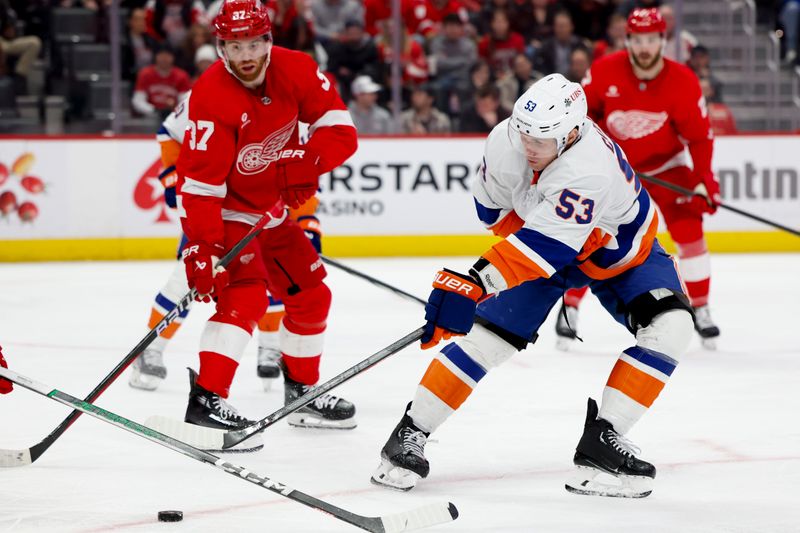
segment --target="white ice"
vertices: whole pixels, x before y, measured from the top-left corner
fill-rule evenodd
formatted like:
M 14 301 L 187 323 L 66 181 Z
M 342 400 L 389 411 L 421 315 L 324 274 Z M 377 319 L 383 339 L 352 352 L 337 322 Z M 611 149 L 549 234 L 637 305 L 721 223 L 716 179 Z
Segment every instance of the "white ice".
M 629 435 L 658 468 L 654 493 L 641 501 L 572 495 L 563 488 L 582 427 L 587 396 L 598 398 L 619 351 L 633 344 L 629 335 L 589 296 L 583 306 L 578 330 L 585 341 L 568 354 L 555 351 L 551 316 L 536 344 L 487 376 L 464 406 L 435 435 L 427 450 L 433 471 L 410 493 L 391 492 L 368 483 L 382 446 L 410 398 L 432 355 L 411 346 L 334 391 L 357 403 L 359 426 L 351 431 L 300 430 L 281 422 L 265 431 L 266 448 L 255 454 L 227 456 L 234 462 L 353 512 L 371 516 L 391 513 L 438 501 L 453 501 L 462 514 L 456 522 L 431 529 L 442 532 L 800 532 L 800 349 L 798 316 L 800 255 L 718 255 L 713 257 L 712 307 L 722 331 L 718 352 L 703 351 L 697 338 L 655 405 Z M 0 531 L 309 532 L 356 531 L 349 525 L 85 415 L 32 466 L 0 470 Z M 173 266 L 168 262 L 10 264 L 0 265 L 0 345 L 15 370 L 78 397 L 84 397 L 144 335 L 151 299 Z M 422 325 L 422 307 L 335 269 L 329 269 L 334 301 L 322 366 L 323 380 L 333 376 Z M 140 423 L 156 412 L 181 418 L 187 397 L 187 365 L 197 366 L 196 343 L 210 306 L 197 307 L 167 350 L 168 378 L 157 393 L 132 390 L 125 374 L 95 403 Z M 68 408 L 20 388 L 0 399 L 0 448 L 26 448 L 43 439 L 68 413 Z M 435 270 L 444 265 L 464 270 L 472 258 L 418 259 L 344 260 L 347 264 L 424 298 Z M 282 386 L 264 394 L 255 373 L 255 343 L 249 346 L 232 388 L 231 402 L 252 419 L 262 417 L 282 406 Z M 185 519 L 176 525 L 156 522 L 158 510 L 182 509 Z

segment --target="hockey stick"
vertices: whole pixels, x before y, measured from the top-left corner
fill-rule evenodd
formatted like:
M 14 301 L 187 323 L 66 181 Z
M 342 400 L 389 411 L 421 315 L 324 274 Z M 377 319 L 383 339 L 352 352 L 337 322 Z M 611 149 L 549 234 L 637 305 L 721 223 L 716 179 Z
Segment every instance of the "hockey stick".
M 145 425 L 158 428 L 174 437 L 189 441 L 196 446 L 216 450 L 228 450 L 256 434 L 261 432 L 277 422 L 308 404 L 329 391 L 368 369 L 388 357 L 395 354 L 421 338 L 424 332 L 424 328 L 420 327 L 379 351 L 324 383 L 311 389 L 287 405 L 262 419 L 242 429 L 225 431 L 178 422 L 162 416 L 154 416 L 147 419 Z
M 405 298 L 424 305 L 426 302 L 418 297 L 370 276 L 323 255 L 320 256 L 323 262 L 369 282 L 375 285 L 389 290 Z
M 13 371 L 0 367 L 0 376 L 10 380 L 23 387 L 81 412 L 99 419 L 203 463 L 214 466 L 236 477 L 241 478 L 275 493 L 317 510 L 322 511 L 338 519 L 367 531 L 379 533 L 397 533 L 453 521 L 458 517 L 458 512 L 453 503 L 441 503 L 428 505 L 411 511 L 376 517 L 362 516 L 343 509 L 292 488 L 278 481 L 252 473 L 246 468 L 232 464 L 212 454 L 198 449 L 137 423 L 23 376 Z
M 180 299 L 175 308 L 171 311 L 152 329 L 145 336 L 105 378 L 90 392 L 84 401 L 91 402 L 98 398 L 123 372 L 141 352 L 151 344 L 165 328 L 169 326 L 190 304 L 196 296 L 196 291 L 193 287 L 189 292 Z M 81 411 L 75 410 L 66 418 L 48 435 L 40 442 L 27 449 L 17 450 L 8 450 L 0 449 L 0 467 L 15 467 L 29 465 L 38 459 L 81 415 Z M 230 249 L 218 262 L 215 268 L 227 266 L 238 254 L 274 217 L 269 213 L 265 213 L 239 242 Z
M 788 227 L 778 223 L 721 202 L 718 207 L 734 212 L 740 215 L 744 216 L 787 232 L 800 238 L 800 231 Z M 652 183 L 689 197 L 694 196 L 700 196 L 705 198 L 705 196 L 680 186 L 652 176 L 641 174 L 637 174 L 639 178 Z

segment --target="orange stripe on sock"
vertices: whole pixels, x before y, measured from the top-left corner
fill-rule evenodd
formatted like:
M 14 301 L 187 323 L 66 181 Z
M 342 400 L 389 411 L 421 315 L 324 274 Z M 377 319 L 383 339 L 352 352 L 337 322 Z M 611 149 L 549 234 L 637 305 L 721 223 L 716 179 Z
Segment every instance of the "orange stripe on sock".
M 160 336 L 167 339 L 171 339 L 180 327 L 182 319 L 178 318 L 161 332 Z M 151 330 L 165 317 L 155 309 L 151 309 L 151 315 L 149 321 L 148 326 Z
M 285 311 L 279 311 L 275 312 L 266 312 L 258 322 L 258 329 L 261 331 L 270 332 L 274 332 L 278 331 L 282 319 L 285 314 Z
M 473 389 L 459 378 L 438 360 L 434 359 L 429 366 L 420 383 L 424 387 L 430 391 L 451 408 L 455 410 L 464 402 L 471 393 Z
M 640 404 L 646 407 L 650 407 L 658 396 L 665 384 L 661 381 L 636 368 L 624 361 L 618 360 L 613 369 L 607 383 L 607 386 L 618 390 Z

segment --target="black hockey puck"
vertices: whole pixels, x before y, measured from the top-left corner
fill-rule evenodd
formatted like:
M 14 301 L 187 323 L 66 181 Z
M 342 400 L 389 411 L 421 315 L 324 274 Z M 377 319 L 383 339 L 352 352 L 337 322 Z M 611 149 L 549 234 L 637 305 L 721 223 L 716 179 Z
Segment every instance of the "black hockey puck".
M 158 520 L 162 522 L 177 522 L 182 521 L 183 517 L 182 511 L 174 510 L 167 510 L 158 512 Z

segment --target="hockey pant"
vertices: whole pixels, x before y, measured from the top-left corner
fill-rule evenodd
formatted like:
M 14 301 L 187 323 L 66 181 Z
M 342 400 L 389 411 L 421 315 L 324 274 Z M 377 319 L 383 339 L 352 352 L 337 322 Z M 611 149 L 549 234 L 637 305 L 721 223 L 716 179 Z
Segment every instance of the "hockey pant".
M 710 288 L 710 257 L 704 235 L 702 214 L 688 204 L 685 196 L 660 186 L 643 181 L 650 195 L 657 204 L 668 231 L 676 246 L 679 260 L 679 270 L 686 287 L 686 292 L 694 308 L 708 304 Z M 697 185 L 687 167 L 676 167 L 657 174 L 658 178 L 691 190 Z M 565 305 L 577 307 L 587 291 L 588 287 L 570 289 L 565 295 Z
M 304 384 L 315 384 L 319 378 L 319 365 L 331 296 L 330 291 L 323 281 L 326 272 L 318 255 L 300 227 L 294 221 L 288 220 L 278 227 L 264 230 L 239 253 L 238 257 L 228 265 L 230 282 L 217 298 L 216 313 L 210 318 L 200 339 L 200 371 L 197 384 L 226 398 L 241 356 L 252 333 L 263 316 L 268 304 L 266 290 L 284 302 L 285 314 L 279 325 L 280 345 L 287 377 Z M 249 226 L 242 223 L 225 221 L 225 248 L 230 248 L 248 232 Z
M 568 266 L 549 277 L 526 282 L 480 304 L 477 311 L 478 322 L 469 334 L 445 346 L 431 362 L 420 383 L 408 414 L 420 429 L 431 432 L 438 428 L 467 398 L 488 372 L 536 339 L 538 330 L 566 287 L 590 285 L 608 312 L 635 335 L 636 343 L 620 353 L 605 386 L 600 416 L 612 423 L 618 432 L 625 434 L 655 401 L 687 348 L 693 332 L 693 321 L 672 259 L 656 241 L 648 258 L 644 263 L 608 280 L 592 280 L 574 266 Z M 630 319 L 635 314 L 640 317 L 636 326 Z

